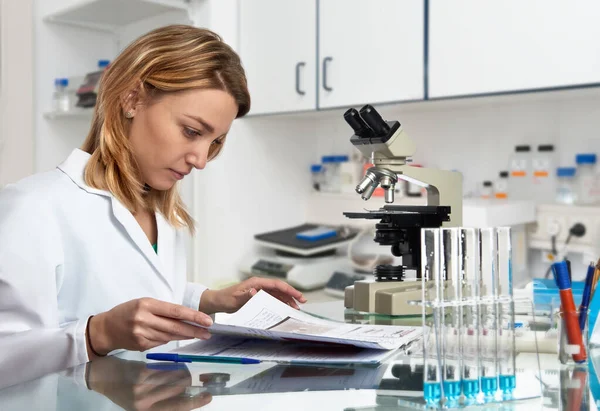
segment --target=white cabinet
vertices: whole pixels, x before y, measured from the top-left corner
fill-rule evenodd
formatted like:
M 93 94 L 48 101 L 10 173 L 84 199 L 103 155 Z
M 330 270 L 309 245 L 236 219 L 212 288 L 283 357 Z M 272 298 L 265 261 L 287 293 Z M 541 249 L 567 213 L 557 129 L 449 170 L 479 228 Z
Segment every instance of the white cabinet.
M 361 104 L 424 99 L 424 0 L 319 0 L 319 108 L 326 108 Z
M 593 0 L 570 2 L 559 0 L 491 0 L 487 1 L 473 0 L 429 0 L 429 97 L 440 97 L 536 89 L 600 83 L 600 53 L 597 48 L 600 35 L 600 2 Z
M 424 11 L 423 0 L 295 0 L 291 1 L 271 0 L 240 0 L 240 45 L 239 50 L 247 74 L 252 100 L 251 114 L 261 114 L 310 110 L 364 104 L 423 99 L 424 95 Z
M 316 0 L 296 0 L 292 1 L 270 0 L 244 0 L 239 2 L 240 12 L 240 56 L 245 68 L 252 101 L 251 114 L 261 114 L 279 112 L 289 112 L 316 109 Z

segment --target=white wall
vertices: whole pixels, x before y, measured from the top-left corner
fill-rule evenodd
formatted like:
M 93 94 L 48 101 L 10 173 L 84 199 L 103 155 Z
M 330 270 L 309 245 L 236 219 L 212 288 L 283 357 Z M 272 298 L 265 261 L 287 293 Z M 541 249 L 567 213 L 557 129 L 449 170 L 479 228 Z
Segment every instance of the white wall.
M 310 191 L 310 177 L 307 166 L 313 161 L 316 139 L 315 124 L 302 118 L 280 116 L 272 118 L 251 118 L 235 120 L 222 156 L 208 165 L 205 170 L 195 172 L 196 189 L 195 206 L 195 217 L 198 222 L 194 256 L 196 280 L 210 286 L 221 285 L 238 278 L 237 266 L 239 259 L 253 248 L 253 234 L 289 227 L 304 222 L 306 201 Z
M 34 172 L 33 117 L 32 73 L 33 69 L 32 0 L 17 1 L 0 0 L 0 156 L 0 187 L 7 183 L 14 182 Z

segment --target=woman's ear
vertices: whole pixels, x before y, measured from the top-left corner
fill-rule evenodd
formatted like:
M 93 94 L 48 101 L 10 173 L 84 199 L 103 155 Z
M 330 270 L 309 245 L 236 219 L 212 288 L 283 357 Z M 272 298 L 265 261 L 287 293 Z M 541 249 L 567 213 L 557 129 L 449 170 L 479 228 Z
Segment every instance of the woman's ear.
M 121 98 L 121 104 L 123 113 L 129 113 L 129 117 L 133 117 L 135 114 L 137 109 L 142 102 L 145 94 L 141 83 L 139 83 L 138 86 L 124 94 Z

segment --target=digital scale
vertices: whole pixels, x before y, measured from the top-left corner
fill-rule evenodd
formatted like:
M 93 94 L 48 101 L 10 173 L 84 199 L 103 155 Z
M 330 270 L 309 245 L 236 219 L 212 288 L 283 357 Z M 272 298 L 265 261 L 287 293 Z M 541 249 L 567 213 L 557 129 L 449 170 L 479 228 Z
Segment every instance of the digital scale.
M 261 250 L 244 258 L 240 265 L 240 271 L 247 276 L 256 276 L 282 279 L 297 289 L 304 291 L 312 290 L 324 287 L 335 272 L 353 272 L 352 264 L 347 255 L 345 249 L 359 232 L 351 228 L 327 227 L 335 231 L 335 235 L 320 238 L 312 240 L 306 239 L 303 233 L 324 229 L 324 225 L 304 224 L 292 228 L 256 235 L 255 240 Z

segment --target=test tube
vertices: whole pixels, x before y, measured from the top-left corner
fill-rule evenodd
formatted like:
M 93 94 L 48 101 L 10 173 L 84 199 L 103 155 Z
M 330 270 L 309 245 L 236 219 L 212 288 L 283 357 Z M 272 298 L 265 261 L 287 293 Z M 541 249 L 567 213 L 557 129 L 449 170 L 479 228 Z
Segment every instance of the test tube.
M 499 316 L 498 320 L 500 333 L 500 342 L 499 381 L 499 387 L 506 399 L 511 398 L 516 385 L 515 315 L 513 292 L 512 273 L 512 258 L 511 229 L 507 227 L 499 227 L 496 231 L 498 250 L 497 254 L 498 312 Z
M 460 372 L 461 368 L 460 353 L 460 331 L 462 311 L 460 305 L 461 293 L 461 276 L 459 272 L 459 263 L 461 252 L 459 245 L 459 230 L 455 228 L 445 228 L 440 231 L 441 236 L 440 241 L 440 269 L 443 281 L 441 285 L 443 303 L 440 310 L 442 321 L 442 346 L 443 366 L 442 379 L 446 406 L 453 406 L 457 404 L 461 393 L 461 385 Z
M 431 406 L 437 406 L 442 398 L 441 361 L 439 334 L 441 326 L 440 321 L 439 302 L 441 298 L 440 291 L 440 269 L 439 265 L 440 253 L 440 238 L 439 229 L 421 229 L 421 261 L 422 283 L 423 325 L 423 358 L 424 362 L 423 383 L 424 401 Z
M 462 289 L 461 293 L 463 304 L 462 351 L 461 350 L 462 366 L 461 377 L 463 394 L 468 405 L 475 402 L 480 391 L 479 378 L 479 312 L 478 308 L 479 292 L 481 285 L 481 272 L 479 262 L 479 231 L 472 228 L 462 228 L 460 235 L 462 255 L 461 255 L 459 271 L 462 272 Z
M 480 263 L 482 278 L 480 309 L 480 323 L 481 327 L 480 342 L 480 388 L 486 400 L 493 400 L 496 394 L 498 387 L 498 342 L 497 305 L 496 298 L 498 290 L 496 271 L 497 258 L 496 245 L 497 239 L 493 228 L 480 229 Z

